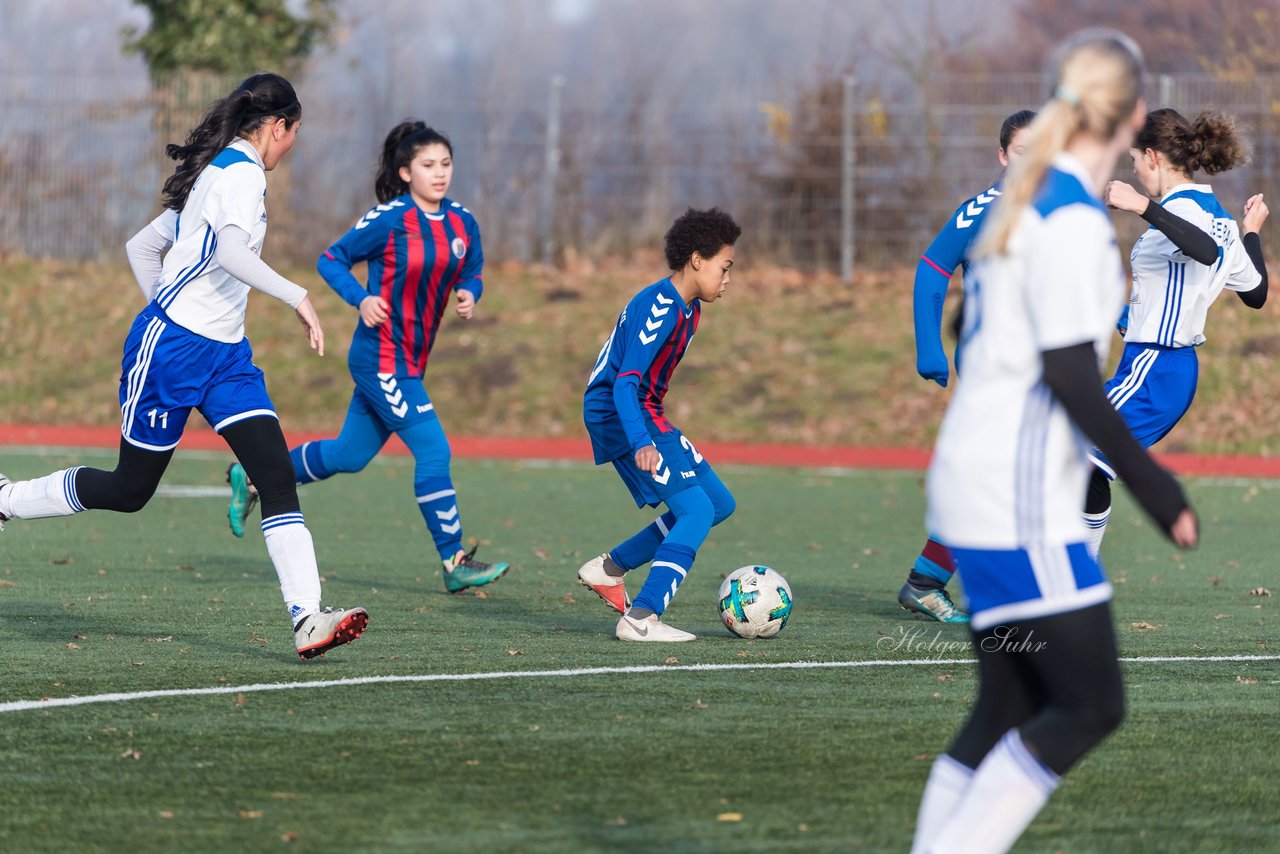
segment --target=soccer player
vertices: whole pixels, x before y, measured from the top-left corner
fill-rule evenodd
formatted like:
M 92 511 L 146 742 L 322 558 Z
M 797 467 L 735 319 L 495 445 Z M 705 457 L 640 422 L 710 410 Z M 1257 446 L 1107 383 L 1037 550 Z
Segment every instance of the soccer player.
M 991 204 L 1001 195 L 1002 177 L 989 188 L 964 202 L 934 239 L 918 262 L 914 281 L 913 300 L 917 369 L 920 376 L 945 388 L 949 380 L 949 367 L 941 336 L 943 306 L 951 276 L 958 266 L 967 277 L 970 264 L 969 249 Z M 954 561 L 945 546 L 932 536 L 927 539 L 898 595 L 898 601 L 903 608 L 945 623 L 966 623 L 969 616 L 954 604 L 945 587 L 955 573 Z M 1001 126 L 997 156 L 1002 169 L 1016 162 L 1027 148 L 1028 139 L 1027 128 L 1036 116 L 1032 110 L 1020 110 L 1007 117 Z
M 305 290 L 274 272 L 259 257 L 266 230 L 266 176 L 295 145 L 302 111 L 293 87 L 281 76 L 267 73 L 250 76 L 231 94 L 214 104 L 183 145 L 169 145 L 165 152 L 180 163 L 164 185 L 165 212 L 129 240 L 126 253 L 148 304 L 135 320 L 125 342 L 119 393 L 122 437 L 116 469 L 110 472 L 76 466 L 35 480 L 12 482 L 0 475 L 0 520 L 65 516 L 95 508 L 134 513 L 150 500 L 181 438 L 191 410 L 196 408 L 226 441 L 261 492 L 264 541 L 279 578 L 299 654 L 306 660 L 360 636 L 369 618 L 364 609 L 320 609 L 321 589 L 312 539 L 301 513 L 284 436 L 243 328 L 250 288 L 272 295 L 294 308 L 313 349 L 323 356 L 324 333 Z
M 360 314 L 347 360 L 355 388 L 339 437 L 306 443 L 291 450 L 294 479 L 300 485 L 363 470 L 395 432 L 415 457 L 414 496 L 441 559 L 445 588 L 452 593 L 491 583 L 507 571 L 508 563 L 487 564 L 474 559 L 476 548 L 464 551 L 461 518 L 450 472 L 450 446 L 423 380 L 428 358 L 451 294 L 457 294 L 456 313 L 463 320 L 473 317 L 482 292 L 483 253 L 479 226 L 470 211 L 447 197 L 453 174 L 453 151 L 448 139 L 421 121 L 405 121 L 393 128 L 384 141 L 374 188 L 378 203 L 318 259 L 318 270 L 326 282 Z M 228 514 L 232 532 L 241 537 L 254 501 L 253 487 L 240 466 L 233 464 L 227 473 L 233 492 Z M 355 278 L 351 268 L 360 263 L 368 263 L 368 287 Z
M 1171 108 L 1149 113 L 1131 151 L 1136 176 L 1147 196 L 1121 180 L 1109 183 L 1106 199 L 1111 207 L 1136 213 L 1152 224 L 1131 250 L 1132 290 L 1121 324 L 1126 345 L 1116 374 L 1106 385 L 1108 396 L 1143 447 L 1151 447 L 1169 433 L 1191 406 L 1198 380 L 1197 348 L 1205 341 L 1204 328 L 1209 307 L 1224 289 L 1231 290 L 1250 308 L 1261 309 L 1267 298 L 1268 280 L 1258 231 L 1270 213 L 1260 193 L 1249 198 L 1244 207 L 1244 233 L 1215 197 L 1210 185 L 1193 183 L 1193 173 L 1220 174 L 1246 161 L 1248 155 L 1232 118 L 1205 112 L 1191 122 Z M 1102 452 L 1095 450 L 1085 512 L 1091 554 L 1097 557 L 1111 511 L 1111 481 L 1117 473 Z
M 621 615 L 614 633 L 621 640 L 643 642 L 684 642 L 696 637 L 659 620 L 693 565 L 698 550 L 712 527 L 730 516 L 736 507 L 733 496 L 693 444 L 664 416 L 664 398 L 677 365 L 683 357 L 698 326 L 703 304 L 719 300 L 727 287 L 740 228 L 727 213 L 714 209 L 689 210 L 675 221 L 665 236 L 665 255 L 671 275 L 637 293 L 624 308 L 596 360 L 584 395 L 584 418 L 597 464 L 612 463 L 638 507 L 666 505 L 668 511 L 630 539 L 581 566 L 578 579 Z M 652 561 L 650 570 L 634 603 L 627 599 L 625 573 Z
M 980 692 L 968 719 L 946 752 L 936 758 L 922 797 L 913 852 L 1004 852 L 1014 845 L 1069 769 L 1119 725 L 1124 714 L 1124 693 L 1109 605 L 1111 587 L 1085 545 L 1087 530 L 1080 517 L 1090 468 L 1082 433 L 1105 452 L 1144 510 L 1179 547 L 1192 547 L 1198 539 L 1198 522 L 1177 481 L 1149 457 L 1104 394 L 1099 369 L 1124 298 L 1123 271 L 1101 192 L 1145 117 L 1140 51 L 1128 36 L 1094 29 L 1071 38 L 1056 54 L 1055 92 L 1031 126 L 1028 152 L 1010 171 L 1002 197 L 982 229 L 965 289 L 965 314 L 960 345 L 965 375 L 947 409 L 928 477 L 928 523 L 953 552 L 969 601 Z

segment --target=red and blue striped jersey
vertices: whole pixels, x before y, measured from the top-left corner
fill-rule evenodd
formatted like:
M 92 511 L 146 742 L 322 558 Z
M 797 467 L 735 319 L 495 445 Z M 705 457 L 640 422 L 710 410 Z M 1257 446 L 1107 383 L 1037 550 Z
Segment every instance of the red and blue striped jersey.
M 687 305 L 669 277 L 642 290 L 625 307 L 594 365 L 584 397 L 584 418 L 590 434 L 597 463 L 602 463 L 651 444 L 650 428 L 664 434 L 674 429 L 665 416 L 663 401 L 675 369 L 685 354 L 699 323 L 702 303 L 696 299 Z
M 482 293 L 483 252 L 479 227 L 469 210 L 445 197 L 438 214 L 423 212 L 407 194 L 370 209 L 347 233 L 320 256 L 317 266 L 320 275 L 346 302 L 356 307 L 370 295 L 382 297 L 390 306 L 389 318 L 375 329 L 358 320 L 348 359 L 350 369 L 405 376 L 422 376 L 451 291 L 466 288 L 478 301 Z M 352 273 L 352 267 L 361 262 L 368 264 L 368 287 L 363 286 Z

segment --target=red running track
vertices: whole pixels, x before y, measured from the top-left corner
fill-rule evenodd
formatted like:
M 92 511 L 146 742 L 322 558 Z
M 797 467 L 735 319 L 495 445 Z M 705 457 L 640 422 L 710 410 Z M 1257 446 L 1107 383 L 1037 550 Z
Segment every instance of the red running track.
M 922 470 L 928 466 L 929 452 L 912 448 L 697 442 L 699 450 L 716 463 L 805 468 L 842 468 Z M 590 462 L 592 455 L 586 438 L 513 438 L 449 437 L 452 450 L 457 457 L 487 459 L 539 459 Z M 119 428 L 0 424 L 0 446 L 45 446 L 113 448 L 119 444 Z M 1280 458 L 1252 456 L 1165 454 L 1157 457 L 1180 475 L 1280 478 Z M 191 450 L 227 450 L 224 441 L 209 429 L 189 426 L 180 448 Z M 290 444 L 324 438 L 334 434 L 289 433 Z M 408 450 L 396 440 L 387 445 L 384 452 L 404 456 Z

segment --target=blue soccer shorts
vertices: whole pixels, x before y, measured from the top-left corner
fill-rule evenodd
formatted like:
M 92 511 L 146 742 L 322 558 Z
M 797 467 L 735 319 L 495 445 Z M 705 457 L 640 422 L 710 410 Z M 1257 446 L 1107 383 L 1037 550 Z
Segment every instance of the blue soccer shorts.
M 1089 555 L 1084 542 L 1004 550 L 970 549 L 948 545 L 961 578 L 970 614 L 971 629 L 979 633 L 994 626 L 1077 610 L 1111 600 L 1112 589 L 1099 563 Z
M 1190 407 L 1195 394 L 1198 378 L 1198 359 L 1194 347 L 1171 348 L 1153 344 L 1126 343 L 1115 377 L 1106 383 L 1105 387 L 1108 398 L 1120 414 L 1139 443 L 1145 448 L 1153 446 L 1168 434 Z M 1105 456 L 1096 447 L 1089 452 L 1089 459 L 1111 479 L 1115 479 L 1116 473 Z
M 657 506 L 664 503 L 670 497 L 698 485 L 698 476 L 711 471 L 711 466 L 688 439 L 677 429 L 661 432 L 651 425 L 650 434 L 660 455 L 660 462 L 655 472 L 651 473 L 640 470 L 635 463 L 635 454 L 630 452 L 613 460 L 613 465 L 630 492 L 638 507 Z
M 135 320 L 125 341 L 119 394 L 122 417 L 121 430 L 124 440 L 144 450 L 166 451 L 178 446 L 192 408 L 197 409 L 218 433 L 230 425 L 249 418 L 263 416 L 277 417 L 267 392 L 263 373 L 253 362 L 253 352 L 247 338 L 235 344 L 214 341 L 194 333 L 172 322 L 154 302 L 141 312 Z
M 421 376 L 399 376 L 388 373 L 374 373 L 362 371 L 352 371 L 352 377 L 356 385 L 355 398 L 362 402 L 362 410 L 376 418 L 388 431 L 393 432 L 437 417 Z

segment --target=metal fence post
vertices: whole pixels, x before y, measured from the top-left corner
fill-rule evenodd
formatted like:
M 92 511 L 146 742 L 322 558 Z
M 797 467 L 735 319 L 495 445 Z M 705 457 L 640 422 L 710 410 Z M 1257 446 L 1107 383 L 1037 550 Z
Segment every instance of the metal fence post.
M 1158 89 L 1160 102 L 1159 107 L 1174 107 L 1174 78 L 1169 74 L 1161 74 L 1157 77 L 1159 82 Z
M 843 79 L 843 115 L 841 213 L 841 276 L 847 282 L 853 282 L 855 255 L 855 180 L 856 146 L 855 107 L 856 77 L 847 74 Z
M 562 75 L 551 76 L 546 129 L 544 170 L 541 192 L 539 227 L 542 261 L 548 264 L 554 263 L 556 250 L 555 242 L 556 236 L 553 224 L 561 156 L 561 100 L 566 81 Z

